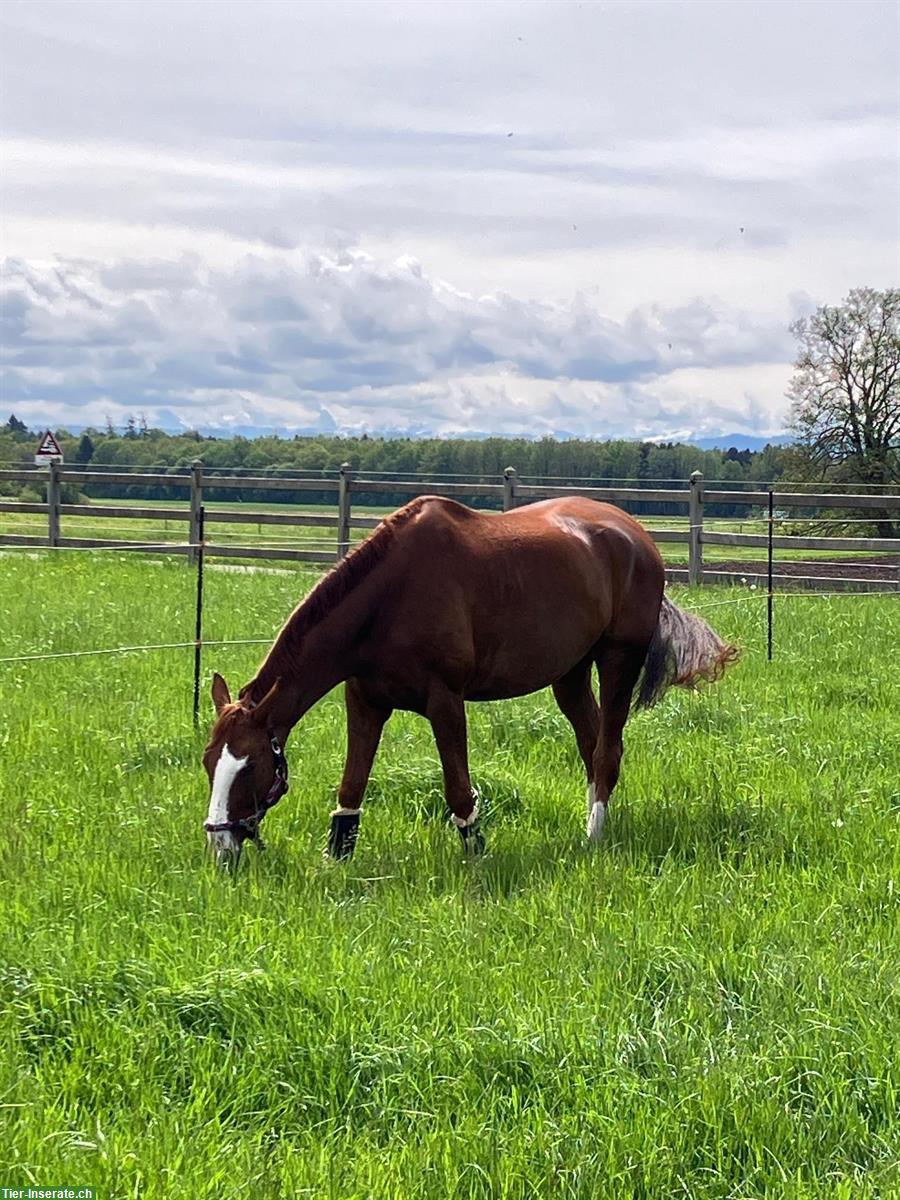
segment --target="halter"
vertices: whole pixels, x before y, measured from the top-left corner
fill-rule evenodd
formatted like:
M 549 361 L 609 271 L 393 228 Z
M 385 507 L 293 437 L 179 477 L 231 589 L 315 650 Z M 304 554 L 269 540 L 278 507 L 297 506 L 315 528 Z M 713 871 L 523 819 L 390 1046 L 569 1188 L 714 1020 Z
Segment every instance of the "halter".
M 270 743 L 275 762 L 275 776 L 268 792 L 254 814 L 240 820 L 215 823 L 204 822 L 204 829 L 208 832 L 242 832 L 250 839 L 261 845 L 259 834 L 259 825 L 266 812 L 277 803 L 288 790 L 288 768 L 287 761 L 280 743 L 275 735 L 270 735 Z

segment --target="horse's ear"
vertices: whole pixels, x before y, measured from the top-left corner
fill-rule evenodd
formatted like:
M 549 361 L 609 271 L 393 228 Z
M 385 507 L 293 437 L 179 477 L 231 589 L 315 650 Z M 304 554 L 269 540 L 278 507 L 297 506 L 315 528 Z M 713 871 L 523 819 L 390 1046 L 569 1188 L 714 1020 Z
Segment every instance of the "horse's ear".
M 219 715 L 225 707 L 231 703 L 231 698 L 228 686 L 224 679 L 220 674 L 216 672 L 213 677 L 211 693 L 217 715 Z
M 268 715 L 280 689 L 281 681 L 280 676 L 272 686 L 259 703 L 253 706 L 250 710 L 250 714 L 255 723 L 262 725 L 266 725 L 268 720 Z

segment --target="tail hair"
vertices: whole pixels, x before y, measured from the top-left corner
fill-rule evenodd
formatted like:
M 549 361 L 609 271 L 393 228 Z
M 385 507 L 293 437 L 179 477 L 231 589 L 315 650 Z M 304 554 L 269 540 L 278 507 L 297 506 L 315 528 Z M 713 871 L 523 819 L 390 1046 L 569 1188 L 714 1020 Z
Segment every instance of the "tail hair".
M 713 682 L 719 680 L 726 669 L 740 657 L 738 647 L 724 642 L 703 619 L 680 608 L 663 596 L 657 627 L 649 647 L 636 692 L 635 706 L 639 708 L 649 707 L 656 703 L 671 686 L 695 687 L 700 681 Z

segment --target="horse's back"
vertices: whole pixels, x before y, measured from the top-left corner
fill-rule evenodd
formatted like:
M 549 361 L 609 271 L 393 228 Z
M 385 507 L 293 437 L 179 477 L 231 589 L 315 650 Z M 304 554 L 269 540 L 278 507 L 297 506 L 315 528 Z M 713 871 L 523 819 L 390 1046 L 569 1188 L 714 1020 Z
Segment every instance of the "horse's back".
M 621 510 L 577 497 L 538 503 L 502 513 L 479 513 L 444 497 L 421 497 L 406 508 L 388 563 L 389 580 L 378 632 L 394 658 L 421 657 L 432 663 L 452 663 L 469 696 L 492 699 L 534 690 L 561 676 L 608 637 L 636 644 L 648 642 L 656 625 L 663 584 L 663 571 L 657 550 L 643 529 Z
M 479 512 L 446 497 L 426 496 L 414 500 L 415 512 L 405 534 L 418 554 L 431 551 L 459 567 L 470 564 L 488 576 L 509 574 L 510 568 L 528 563 L 537 568 L 542 564 L 588 576 L 621 576 L 621 585 L 662 589 L 664 570 L 661 558 L 652 538 L 634 518 L 615 506 L 578 496 L 541 501 L 504 512 Z

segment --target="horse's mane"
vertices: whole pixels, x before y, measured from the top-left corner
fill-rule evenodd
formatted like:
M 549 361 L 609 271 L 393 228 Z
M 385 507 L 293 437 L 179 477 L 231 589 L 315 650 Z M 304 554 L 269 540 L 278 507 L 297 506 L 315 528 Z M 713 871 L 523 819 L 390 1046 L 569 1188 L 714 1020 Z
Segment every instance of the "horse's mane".
M 370 536 L 354 548 L 334 567 L 327 573 L 287 619 L 255 677 L 240 690 L 240 698 L 250 697 L 253 701 L 259 700 L 275 680 L 296 659 L 306 635 L 334 610 L 388 554 L 397 534 L 420 510 L 425 498 L 417 497 L 403 507 L 383 519 Z

